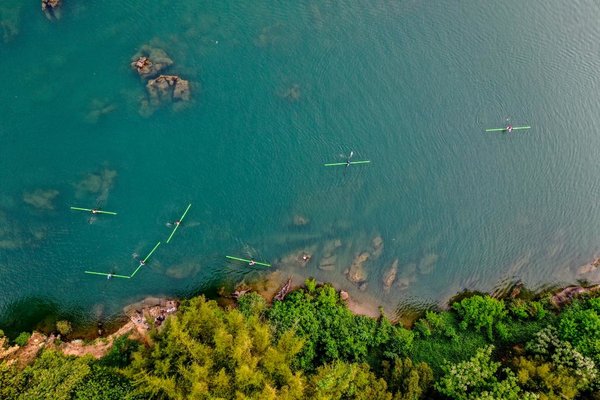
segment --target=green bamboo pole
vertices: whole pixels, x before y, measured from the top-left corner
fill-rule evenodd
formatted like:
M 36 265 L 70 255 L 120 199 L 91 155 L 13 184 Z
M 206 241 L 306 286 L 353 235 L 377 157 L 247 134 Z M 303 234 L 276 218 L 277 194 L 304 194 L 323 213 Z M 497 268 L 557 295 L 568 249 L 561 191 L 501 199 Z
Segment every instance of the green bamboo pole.
M 364 164 L 372 162 L 370 160 L 366 160 L 364 161 L 355 161 L 348 163 L 349 162 L 332 163 L 324 164 L 324 166 L 343 166 L 357 164 Z
M 161 243 L 162 242 L 158 242 L 154 247 L 150 253 L 143 259 L 143 263 L 145 263 L 158 247 Z
M 74 210 L 91 212 L 94 213 L 102 214 L 117 215 L 117 213 L 115 212 L 106 211 L 90 209 L 75 207 L 70 207 L 70 209 Z
M 89 274 L 99 275 L 106 276 L 114 277 L 119 278 L 130 279 L 130 276 L 126 276 L 122 275 L 105 273 L 90 271 L 84 271 L 84 273 Z
M 141 262 L 139 265 L 133 273 L 132 272 L 131 278 L 133 278 L 138 271 L 143 265 Z
M 176 223 L 175 227 L 168 238 L 166 242 L 167 243 L 169 243 L 171 239 L 174 234 L 185 217 L 187 213 L 191 206 L 191 202 L 186 209 L 182 216 L 178 221 L 178 223 Z
M 239 258 L 231 256 L 226 256 L 226 258 L 233 260 L 240 261 L 248 263 L 250 263 L 254 260 L 249 260 L 241 258 Z M 259 265 L 270 267 L 271 265 L 271 264 L 254 261 L 254 264 Z
M 508 131 L 508 128 L 504 127 L 506 128 L 496 128 L 486 129 L 485 132 L 493 132 Z M 522 126 L 518 127 L 512 127 L 512 130 L 522 130 L 531 129 L 531 126 Z

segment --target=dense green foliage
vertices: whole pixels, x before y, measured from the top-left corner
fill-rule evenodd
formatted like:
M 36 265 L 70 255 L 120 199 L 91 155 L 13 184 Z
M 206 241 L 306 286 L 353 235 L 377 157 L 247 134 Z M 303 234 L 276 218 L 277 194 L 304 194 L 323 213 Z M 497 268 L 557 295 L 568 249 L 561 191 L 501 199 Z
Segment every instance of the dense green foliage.
M 488 296 L 473 296 L 454 304 L 453 307 L 458 313 L 462 319 L 460 326 L 463 330 L 470 328 L 474 328 L 478 330 L 484 329 L 489 339 L 493 340 L 493 330 L 500 331 L 499 333 L 503 333 L 504 329 L 503 321 L 507 314 L 504 302 Z
M 324 364 L 339 360 L 351 362 L 361 362 L 370 361 L 372 365 L 382 357 L 388 358 L 406 354 L 410 351 L 413 339 L 413 333 L 400 327 L 392 326 L 387 319 L 381 318 L 377 321 L 367 317 L 353 315 L 341 300 L 333 287 L 326 285 L 314 291 L 298 290 L 290 293 L 284 302 L 276 302 L 269 311 L 268 318 L 279 336 L 291 330 L 306 340 L 295 366 L 308 371 Z
M 315 399 L 340 400 L 353 399 L 376 400 L 456 399 L 463 400 L 600 399 L 600 374 L 598 360 L 600 356 L 600 298 L 576 300 L 559 313 L 545 302 L 518 300 L 500 300 L 486 296 L 474 295 L 454 304 L 450 310 L 441 312 L 428 311 L 408 330 L 382 317 L 377 320 L 353 315 L 330 285 L 318 286 L 311 280 L 305 289 L 294 290 L 284 301 L 268 306 L 263 297 L 250 293 L 240 297 L 237 309 L 223 309 L 200 296 L 184 302 L 176 315 L 169 318 L 160 330 L 152 333 L 149 345 L 142 345 L 124 337 L 116 339 L 108 354 L 102 359 L 68 357 L 51 350 L 45 350 L 28 366 L 20 369 L 16 364 L 0 363 L 0 399 L 15 400 L 36 399 L 116 400 L 169 399 Z M 19 340 L 27 343 L 28 333 Z

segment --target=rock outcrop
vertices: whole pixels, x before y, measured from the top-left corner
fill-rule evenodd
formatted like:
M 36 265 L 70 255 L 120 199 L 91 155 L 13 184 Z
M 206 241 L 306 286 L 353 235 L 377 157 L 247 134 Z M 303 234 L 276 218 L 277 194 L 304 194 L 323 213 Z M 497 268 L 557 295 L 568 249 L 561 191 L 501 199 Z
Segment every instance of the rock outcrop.
M 59 0 L 42 0 L 41 4 L 41 8 L 45 15 L 49 19 L 60 19 L 60 7 L 63 1 Z
M 144 45 L 132 58 L 131 67 L 136 70 L 140 77 L 144 79 L 152 78 L 158 75 L 167 68 L 173 64 L 173 60 L 169 57 L 165 51 L 159 48 L 152 47 L 148 45 Z
M 149 80 L 146 86 L 150 102 L 153 106 L 157 106 L 166 101 L 172 102 L 173 101 L 189 101 L 191 97 L 189 82 L 175 75 L 161 75 L 156 78 Z

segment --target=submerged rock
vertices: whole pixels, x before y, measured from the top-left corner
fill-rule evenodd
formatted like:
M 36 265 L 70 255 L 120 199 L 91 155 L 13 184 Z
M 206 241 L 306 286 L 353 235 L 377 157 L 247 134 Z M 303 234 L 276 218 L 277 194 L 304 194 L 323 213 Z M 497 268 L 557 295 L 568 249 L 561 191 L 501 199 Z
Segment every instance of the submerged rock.
M 368 252 L 362 252 L 353 260 L 352 264 L 349 269 L 347 275 L 348 280 L 356 284 L 359 284 L 367 280 L 367 273 L 363 264 L 369 259 L 370 255 Z
M 117 174 L 116 170 L 105 168 L 101 172 L 97 173 L 91 173 L 87 175 L 84 179 L 75 185 L 77 192 L 78 197 L 88 193 L 101 194 L 106 194 L 112 186 Z
M 38 209 L 50 210 L 54 210 L 53 200 L 59 195 L 59 191 L 51 189 L 46 190 L 38 189 L 32 192 L 28 192 L 24 193 L 23 198 L 24 202 Z
M 89 107 L 89 110 L 85 117 L 85 121 L 91 123 L 96 123 L 101 117 L 110 113 L 116 110 L 116 105 L 112 104 L 105 100 L 93 99 Z
M 282 98 L 290 102 L 295 102 L 299 100 L 301 96 L 300 84 L 293 84 L 293 85 L 284 91 L 281 95 Z
M 396 279 L 398 268 L 398 263 L 399 263 L 398 259 L 395 259 L 392 264 L 390 268 L 384 275 L 382 280 L 383 282 L 384 289 L 387 293 L 388 292 Z
M 19 31 L 20 22 L 21 4 L 17 4 L 17 2 L 6 2 L 0 5 L 0 29 L 2 33 L 4 43 L 8 43 L 18 35 Z
M 336 267 L 336 263 L 337 259 L 335 255 L 331 255 L 329 256 L 323 257 L 319 262 L 318 268 L 322 270 L 329 271 L 334 271 Z
M 382 254 L 384 245 L 382 237 L 379 235 L 372 239 L 373 252 L 372 253 L 373 258 L 377 258 Z
M 436 263 L 439 258 L 440 257 L 436 254 L 432 253 L 425 255 L 421 260 L 418 267 L 420 273 L 423 274 L 429 274 L 433 271 L 435 263 Z
M 293 216 L 293 224 L 296 226 L 303 226 L 307 225 L 310 221 L 310 219 L 302 215 L 298 214 L 297 214 Z

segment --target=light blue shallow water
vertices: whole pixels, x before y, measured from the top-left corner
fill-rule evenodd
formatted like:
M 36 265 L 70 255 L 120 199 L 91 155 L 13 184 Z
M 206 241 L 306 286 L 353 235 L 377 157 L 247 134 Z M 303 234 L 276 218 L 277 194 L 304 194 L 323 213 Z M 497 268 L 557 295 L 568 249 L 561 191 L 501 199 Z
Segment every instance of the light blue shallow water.
M 521 280 L 533 287 L 577 280 L 577 267 L 589 261 L 599 250 L 600 217 L 596 200 L 600 190 L 598 72 L 600 64 L 600 7 L 592 0 L 566 2 L 392 1 L 205 2 L 193 0 L 140 2 L 109 0 L 65 3 L 60 21 L 49 21 L 31 1 L 0 5 L 4 42 L 0 44 L 0 70 L 2 74 L 0 141 L 0 311 L 5 325 L 14 325 L 33 304 L 58 304 L 58 313 L 72 313 L 83 319 L 104 318 L 147 295 L 186 295 L 243 279 L 248 269 L 223 261 L 226 254 L 250 256 L 275 262 L 304 247 L 316 250 L 306 269 L 279 263 L 285 274 L 313 275 L 352 290 L 353 295 L 394 308 L 406 301 L 432 304 L 463 288 L 490 290 L 505 281 Z M 140 115 L 140 101 L 145 95 L 144 84 L 129 66 L 130 58 L 148 42 L 164 49 L 176 63 L 168 71 L 191 81 L 193 102 L 179 111 L 168 105 L 147 116 Z M 194 205 L 170 245 L 162 244 L 147 267 L 131 281 L 108 280 L 82 274 L 87 269 L 129 274 L 138 266 L 131 254 L 144 254 L 171 232 L 164 224 L 180 215 L 189 201 Z M 365 263 L 369 284 L 362 294 L 342 274 L 359 252 L 369 250 L 375 236 L 383 238 L 383 252 Z M 68 211 L 69 205 L 94 206 L 98 202 L 120 214 L 88 224 L 89 215 Z M 334 271 L 323 271 L 317 267 L 328 241 L 340 239 Z M 356 158 L 373 160 L 369 165 L 335 169 L 321 167 L 324 162 L 342 161 L 352 149 Z M 38 190 L 59 192 L 45 209 L 30 205 L 23 199 Z M 531 130 L 510 135 L 482 133 L 485 128 L 504 126 L 508 117 L 513 125 L 533 125 Z M 80 186 L 89 176 L 114 171 L 116 176 L 90 191 Z M 395 259 L 399 261 L 397 281 L 388 292 L 383 290 L 382 277 Z M 307 226 L 293 226 L 294 214 L 311 219 Z M 295 102 L 284 96 L 296 84 L 301 95 Z M 96 118 L 89 112 L 105 107 L 114 110 Z

